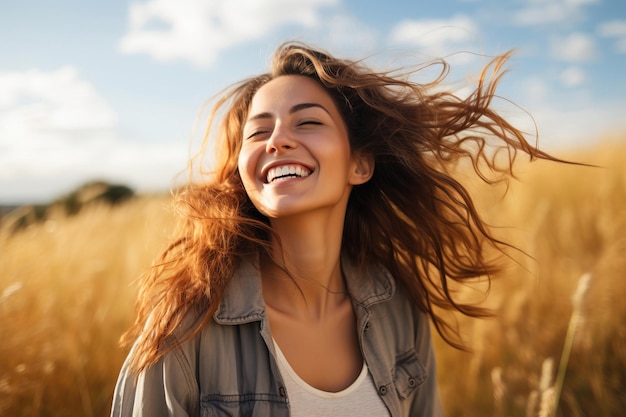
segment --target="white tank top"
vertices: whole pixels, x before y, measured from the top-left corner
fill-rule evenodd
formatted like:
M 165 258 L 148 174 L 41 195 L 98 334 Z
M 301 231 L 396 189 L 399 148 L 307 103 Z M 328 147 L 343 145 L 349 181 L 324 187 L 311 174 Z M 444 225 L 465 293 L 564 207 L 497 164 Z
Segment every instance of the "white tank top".
M 326 392 L 313 387 L 300 378 L 289 364 L 276 342 L 274 341 L 275 350 L 277 355 L 279 369 L 285 383 L 290 405 L 290 416 L 295 417 L 325 417 L 329 416 L 356 417 L 368 416 L 375 417 L 390 417 L 388 410 L 380 398 L 365 363 L 359 376 L 350 386 L 339 392 Z

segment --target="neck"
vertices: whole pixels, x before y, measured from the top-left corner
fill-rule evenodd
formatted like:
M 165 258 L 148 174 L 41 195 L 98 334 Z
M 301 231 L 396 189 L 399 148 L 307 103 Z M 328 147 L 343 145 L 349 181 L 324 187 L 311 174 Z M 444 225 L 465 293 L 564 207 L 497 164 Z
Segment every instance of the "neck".
M 306 217 L 288 218 L 272 221 L 272 227 L 281 241 L 273 241 L 273 261 L 267 258 L 262 262 L 263 294 L 267 305 L 276 310 L 294 315 L 305 315 L 321 318 L 338 303 L 346 299 L 345 285 L 341 271 L 340 256 L 344 217 L 327 213 L 308 213 Z

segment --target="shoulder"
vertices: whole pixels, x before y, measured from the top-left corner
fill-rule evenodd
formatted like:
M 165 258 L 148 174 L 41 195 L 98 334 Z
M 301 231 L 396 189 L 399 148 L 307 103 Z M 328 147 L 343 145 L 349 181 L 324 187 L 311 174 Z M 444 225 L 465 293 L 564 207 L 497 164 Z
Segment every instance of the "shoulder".
M 134 372 L 130 367 L 130 360 L 133 354 L 133 348 L 125 362 L 120 373 L 115 389 L 111 414 L 112 417 L 167 416 L 174 410 L 176 415 L 187 416 L 199 415 L 198 405 L 199 401 L 198 389 L 193 363 L 189 360 L 193 357 L 188 350 L 191 343 L 177 343 L 174 335 L 164 341 L 169 350 L 155 363 L 138 373 Z

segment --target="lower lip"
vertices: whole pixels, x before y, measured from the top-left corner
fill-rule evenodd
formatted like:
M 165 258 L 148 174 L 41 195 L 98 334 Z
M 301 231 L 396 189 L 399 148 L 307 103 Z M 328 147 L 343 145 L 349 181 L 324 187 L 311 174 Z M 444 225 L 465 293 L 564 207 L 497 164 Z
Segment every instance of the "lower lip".
M 308 177 L 293 177 L 278 179 L 276 179 L 271 182 L 267 183 L 268 185 L 272 185 L 287 184 L 304 180 L 310 176 L 306 176 Z

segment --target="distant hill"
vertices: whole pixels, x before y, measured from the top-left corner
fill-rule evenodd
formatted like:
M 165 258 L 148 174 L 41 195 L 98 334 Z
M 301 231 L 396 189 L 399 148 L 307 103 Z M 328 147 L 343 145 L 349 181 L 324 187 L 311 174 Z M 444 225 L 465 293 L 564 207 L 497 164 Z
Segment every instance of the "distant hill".
M 34 223 L 44 221 L 50 217 L 53 213 L 56 215 L 74 215 L 81 211 L 84 207 L 95 204 L 102 204 L 115 205 L 120 204 L 134 197 L 135 193 L 131 188 L 125 185 L 117 184 L 112 184 L 102 181 L 92 181 L 82 185 L 75 190 L 47 204 L 42 204 L 18 206 L 0 206 L 0 225 L 3 229 L 8 228 L 12 231 L 18 230 Z
M 17 205 L 0 205 L 0 219 L 12 211 L 21 206 Z

